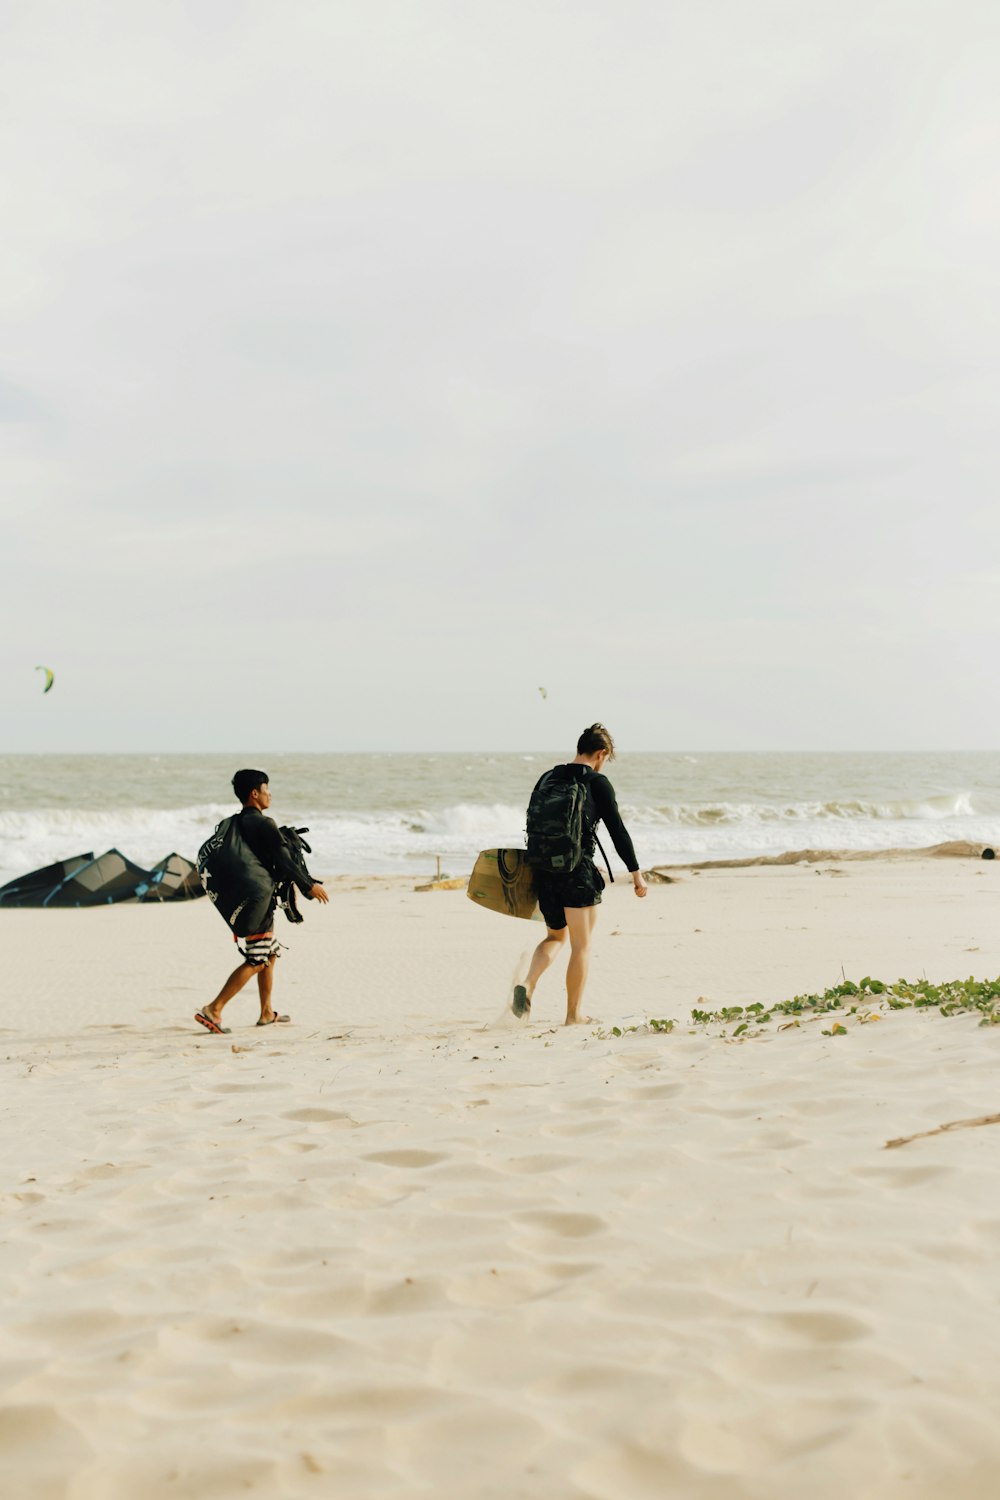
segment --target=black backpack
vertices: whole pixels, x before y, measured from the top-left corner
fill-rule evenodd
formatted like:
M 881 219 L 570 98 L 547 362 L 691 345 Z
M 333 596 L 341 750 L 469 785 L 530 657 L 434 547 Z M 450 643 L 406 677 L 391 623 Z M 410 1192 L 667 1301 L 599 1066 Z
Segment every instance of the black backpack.
M 223 820 L 198 851 L 197 870 L 207 894 L 237 936 L 248 936 L 260 931 L 272 912 L 275 901 L 281 903 L 288 921 L 299 924 L 303 919 L 297 907 L 295 888 L 292 880 L 277 882 L 242 837 L 238 813 Z M 304 863 L 303 852 L 311 852 L 311 846 L 300 836 L 309 830 L 281 826 L 279 831 L 287 853 L 298 868 L 297 876 L 306 887 L 314 883 Z
M 554 874 L 565 875 L 575 870 L 582 860 L 585 834 L 585 810 L 589 798 L 584 780 L 556 774 L 562 768 L 556 768 L 542 777 L 532 793 L 528 806 L 526 823 L 528 863 L 535 869 Z
M 243 937 L 259 932 L 268 915 L 274 898 L 275 881 L 242 837 L 238 813 L 223 820 L 198 851 L 197 870 L 206 892 L 232 930 Z
M 304 863 L 303 853 L 312 853 L 311 847 L 301 835 L 310 831 L 306 827 L 296 828 L 283 825 L 278 829 L 288 854 L 300 865 L 300 876 L 303 884 L 310 885 L 314 883 Z M 294 924 L 301 923 L 304 919 L 298 908 L 296 886 L 292 879 L 278 885 L 276 895 L 288 921 Z

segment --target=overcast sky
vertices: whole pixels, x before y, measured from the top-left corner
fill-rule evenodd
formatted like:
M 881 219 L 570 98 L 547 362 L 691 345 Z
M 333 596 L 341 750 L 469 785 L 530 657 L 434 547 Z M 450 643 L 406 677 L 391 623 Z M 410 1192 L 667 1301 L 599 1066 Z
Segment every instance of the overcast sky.
M 1000 8 L 990 0 L 205 0 L 0 0 L 0 457 L 3 744 L 11 750 L 386 749 L 558 746 L 600 716 L 628 749 L 982 747 L 1000 746 L 999 506 Z M 45 699 L 36 662 L 57 672 Z

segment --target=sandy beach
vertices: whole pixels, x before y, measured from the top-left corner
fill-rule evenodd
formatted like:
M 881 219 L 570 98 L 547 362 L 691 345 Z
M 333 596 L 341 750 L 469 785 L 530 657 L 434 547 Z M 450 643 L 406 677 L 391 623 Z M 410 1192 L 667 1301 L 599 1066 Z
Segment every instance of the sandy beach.
M 999 1110 L 1000 1031 L 971 1016 L 907 1009 L 827 1036 L 828 1018 L 738 1039 L 687 1024 L 692 1009 L 775 1002 L 851 979 L 995 977 L 1000 971 L 1000 867 L 975 860 L 888 860 L 683 873 L 639 903 L 623 883 L 606 893 L 588 997 L 595 1025 L 562 1029 L 561 971 L 544 979 L 527 1025 L 506 1011 L 515 970 L 542 930 L 477 910 L 460 891 L 417 894 L 404 878 L 335 879 L 328 909 L 309 906 L 279 967 L 274 997 L 294 1024 L 260 1031 L 250 990 L 228 1007 L 229 1037 L 200 1033 L 192 1018 L 233 966 L 232 944 L 210 905 L 3 914 L 7 981 L 0 1051 L 3 1125 L 0 1494 L 42 1500 L 280 1497 L 602 1500 L 802 1500 L 994 1497 L 1000 1488 L 997 1255 L 1000 1250 L 1000 1127 L 961 1129 L 886 1151 L 886 1141 Z M 627 1030 L 653 1017 L 675 1019 L 669 1035 Z

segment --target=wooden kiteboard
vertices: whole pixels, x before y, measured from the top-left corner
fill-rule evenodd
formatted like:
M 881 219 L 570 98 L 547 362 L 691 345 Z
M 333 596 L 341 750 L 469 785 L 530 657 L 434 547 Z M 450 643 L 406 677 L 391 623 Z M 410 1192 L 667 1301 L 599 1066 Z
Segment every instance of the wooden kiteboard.
M 527 864 L 526 851 L 522 849 L 491 849 L 483 851 L 478 855 L 467 889 L 467 897 L 482 907 L 503 914 L 526 919 L 542 920 L 538 906 L 531 868 Z

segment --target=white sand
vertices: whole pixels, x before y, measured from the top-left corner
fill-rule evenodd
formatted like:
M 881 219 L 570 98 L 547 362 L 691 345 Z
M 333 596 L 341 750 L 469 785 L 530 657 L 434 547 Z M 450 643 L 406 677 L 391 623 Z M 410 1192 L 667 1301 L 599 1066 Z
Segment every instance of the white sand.
M 5 1500 L 274 1497 L 602 1500 L 877 1500 L 994 1497 L 1000 1492 L 1000 1293 L 1000 1126 L 963 1130 L 885 1151 L 886 1139 L 1000 1109 L 1000 1035 L 969 1017 L 910 1011 L 827 1038 L 824 1021 L 735 1043 L 701 1032 L 599 1039 L 593 1028 L 561 1029 L 561 972 L 545 977 L 527 1026 L 504 1013 L 513 966 L 541 929 L 478 911 L 461 893 L 414 894 L 406 882 L 344 880 L 288 939 L 274 995 L 296 1024 L 258 1031 L 250 990 L 229 1006 L 230 1038 L 199 1033 L 192 1019 L 234 962 L 222 923 L 210 907 L 5 913 L 0 1266 L 0 1493 Z M 860 866 L 704 872 L 636 901 L 624 885 L 605 896 L 589 1001 L 606 1026 L 688 1014 L 693 1005 L 774 1001 L 851 976 L 950 978 L 1000 973 L 1000 864 L 892 861 Z

